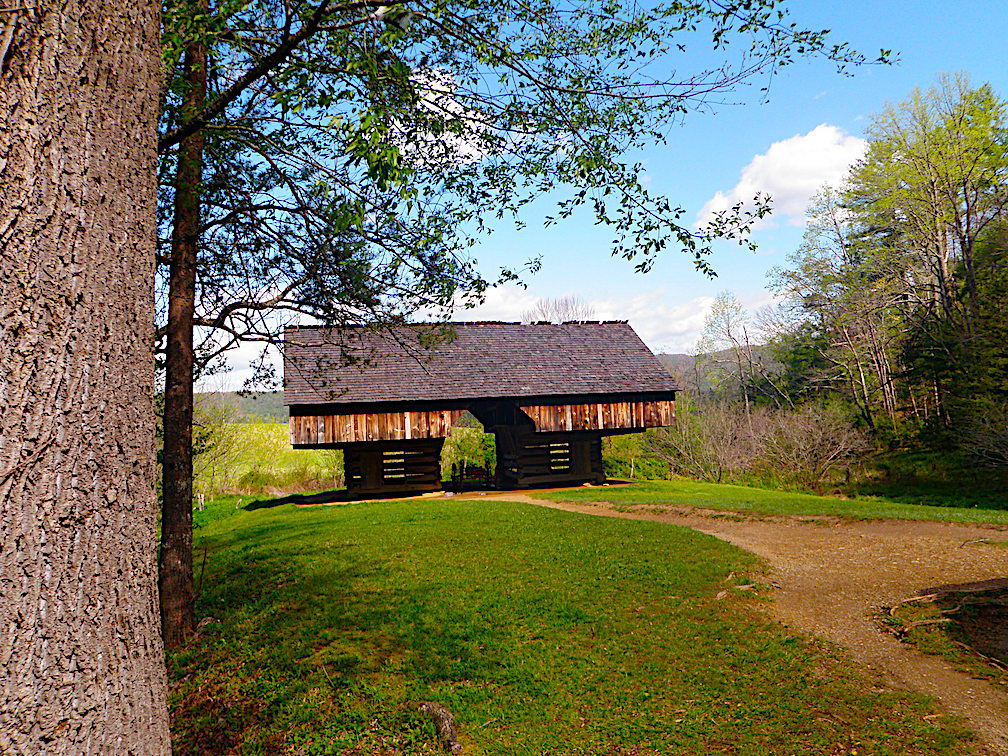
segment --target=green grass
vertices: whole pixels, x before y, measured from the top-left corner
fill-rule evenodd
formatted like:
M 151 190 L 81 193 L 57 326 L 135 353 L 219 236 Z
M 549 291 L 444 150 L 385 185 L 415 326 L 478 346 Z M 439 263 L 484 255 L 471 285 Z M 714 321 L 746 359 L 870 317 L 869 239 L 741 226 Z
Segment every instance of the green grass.
M 208 552 L 197 616 L 215 619 L 189 647 L 169 655 L 176 752 L 411 754 L 437 752 L 433 726 L 416 712 L 420 701 L 435 700 L 455 714 L 467 754 L 629 754 L 729 752 L 738 754 L 949 753 L 965 751 L 969 737 L 948 720 L 934 718 L 931 703 L 910 693 L 881 690 L 830 648 L 792 635 L 756 608 L 764 600 L 730 587 L 759 577 L 760 566 L 750 554 L 703 534 L 666 524 L 594 518 L 509 502 L 450 500 L 366 503 L 298 510 L 290 506 L 247 512 L 228 501 L 212 502 L 196 535 L 196 553 Z
M 979 466 L 963 454 L 952 451 L 901 450 L 870 457 L 854 480 L 843 489 L 861 496 L 874 496 L 901 503 L 938 506 L 954 506 L 962 508 L 987 508 L 1008 509 L 1008 471 Z
M 1002 525 L 1008 526 L 1008 510 L 908 504 L 879 497 L 863 497 L 848 499 L 750 487 L 703 483 L 682 479 L 671 481 L 645 481 L 627 485 L 617 485 L 601 488 L 584 488 L 530 494 L 537 498 L 578 503 L 607 502 L 623 508 L 642 505 L 693 506 L 712 510 L 760 515 L 797 515 L 816 516 L 825 515 L 858 519 L 902 519 Z

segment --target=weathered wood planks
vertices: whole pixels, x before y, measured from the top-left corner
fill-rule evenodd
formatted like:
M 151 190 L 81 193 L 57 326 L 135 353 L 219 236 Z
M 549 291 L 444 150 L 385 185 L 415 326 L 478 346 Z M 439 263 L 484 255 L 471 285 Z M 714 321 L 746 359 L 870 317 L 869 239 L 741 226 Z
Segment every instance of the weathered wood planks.
M 398 493 L 411 493 L 440 490 L 441 484 L 440 454 L 444 440 L 438 438 L 418 442 L 414 441 L 400 446 L 390 443 L 369 447 L 354 446 L 346 448 L 344 460 L 348 493 L 359 498 L 371 494 Z
M 668 400 L 654 401 L 556 405 L 521 405 L 520 409 L 534 421 L 536 432 L 547 432 L 589 430 L 611 430 L 668 426 L 673 424 L 675 418 L 674 401 Z
M 381 413 L 365 413 L 338 415 L 292 415 L 289 420 L 290 438 L 292 446 L 300 447 L 367 442 L 444 438 L 448 436 L 451 428 L 463 414 L 463 410 L 435 410 L 427 411 Z
M 291 445 L 299 447 L 367 442 L 445 438 L 464 412 L 460 409 L 363 413 L 330 415 L 292 415 L 289 420 Z M 521 405 L 520 409 L 534 421 L 536 432 L 563 432 L 593 430 L 597 431 L 639 429 L 672 425 L 675 420 L 674 401 L 670 400 L 634 401 L 583 404 Z
M 517 434 L 499 427 L 495 433 L 497 440 L 497 473 L 499 486 L 505 489 L 590 482 L 601 483 L 605 481 L 601 450 L 601 433 L 589 432 L 551 433 L 547 436 L 540 436 L 535 433 L 525 432 Z

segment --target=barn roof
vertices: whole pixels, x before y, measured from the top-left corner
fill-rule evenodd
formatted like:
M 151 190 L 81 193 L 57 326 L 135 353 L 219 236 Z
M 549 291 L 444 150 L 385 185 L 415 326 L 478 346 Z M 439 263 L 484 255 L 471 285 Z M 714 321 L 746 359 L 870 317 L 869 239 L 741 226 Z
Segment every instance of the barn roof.
M 673 392 L 679 389 L 660 362 L 625 321 L 526 324 L 499 322 L 447 323 L 454 336 L 427 350 L 420 342 L 431 334 L 431 325 L 402 326 L 384 334 L 360 328 L 332 329 L 317 327 L 295 327 L 286 329 L 284 354 L 285 404 L 348 404 L 372 402 L 403 402 L 662 392 Z

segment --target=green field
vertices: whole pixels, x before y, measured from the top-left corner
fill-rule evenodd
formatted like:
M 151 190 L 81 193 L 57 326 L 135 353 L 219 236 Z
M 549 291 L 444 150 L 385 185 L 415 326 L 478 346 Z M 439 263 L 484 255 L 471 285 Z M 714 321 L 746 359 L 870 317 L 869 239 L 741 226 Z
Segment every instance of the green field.
M 194 491 L 203 492 L 209 498 L 224 492 L 240 494 L 267 495 L 332 489 L 343 486 L 342 452 L 318 449 L 293 449 L 290 444 L 288 424 L 283 423 L 225 423 L 215 428 L 209 450 L 196 456 L 194 463 Z
M 681 479 L 672 481 L 644 481 L 631 484 L 533 493 L 536 498 L 578 503 L 605 502 L 621 507 L 641 506 L 692 506 L 711 510 L 760 515 L 782 515 L 833 516 L 857 519 L 902 519 L 1001 525 L 1008 525 L 1008 510 L 1004 509 L 1003 495 L 990 501 L 991 509 L 908 504 L 889 498 L 870 496 L 848 499 L 750 487 L 705 483 Z
M 438 701 L 455 715 L 467 754 L 842 753 L 952 753 L 967 748 L 967 736 L 947 720 L 935 717 L 931 703 L 910 693 L 886 691 L 856 670 L 835 650 L 787 632 L 760 611 L 761 597 L 731 587 L 760 579 L 760 566 L 752 555 L 710 537 L 665 524 L 589 517 L 507 502 L 436 500 L 363 503 L 331 507 L 236 510 L 232 497 L 210 503 L 196 530 L 198 617 L 213 618 L 189 647 L 169 655 L 176 752 L 411 754 L 437 752 L 433 726 L 416 711 L 421 701 Z

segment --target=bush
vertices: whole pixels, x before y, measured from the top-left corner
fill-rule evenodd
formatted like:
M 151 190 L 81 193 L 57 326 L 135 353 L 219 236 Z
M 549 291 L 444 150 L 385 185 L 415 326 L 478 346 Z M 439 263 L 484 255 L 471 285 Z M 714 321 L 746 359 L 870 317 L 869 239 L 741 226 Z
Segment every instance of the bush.
M 288 424 L 209 421 L 202 419 L 199 426 L 202 442 L 194 461 L 194 494 L 202 494 L 208 499 L 223 493 L 258 494 L 279 494 L 339 488 L 344 486 L 343 451 L 322 449 L 294 449 L 290 446 Z
M 782 474 L 789 483 L 811 489 L 818 489 L 834 470 L 850 461 L 855 455 L 870 448 L 867 439 L 840 409 L 831 406 L 807 405 L 791 412 L 776 412 L 770 415 L 768 426 L 757 456 L 757 466 L 761 467 L 764 475 Z
M 868 448 L 867 440 L 839 408 L 811 404 L 792 411 L 752 408 L 748 413 L 741 407 L 725 403 L 695 404 L 680 402 L 677 406 L 677 422 L 673 427 L 650 430 L 643 437 L 642 445 L 646 452 L 666 463 L 674 474 L 710 482 L 758 482 L 818 489 L 828 477 L 860 451 Z
M 971 458 L 984 465 L 1008 470 L 1008 400 L 985 398 L 977 401 L 971 409 L 969 417 L 965 423 L 960 446 Z
M 658 457 L 650 453 L 645 447 L 645 434 L 638 433 L 609 436 L 604 438 L 602 447 L 604 471 L 607 477 L 614 478 L 643 479 L 649 480 L 670 478 L 670 469 L 668 464 Z
M 757 453 L 756 448 L 760 434 L 754 432 L 753 427 L 762 427 L 763 413 L 758 411 L 755 425 L 738 409 L 726 403 L 719 403 L 699 405 L 680 400 L 677 404 L 677 422 L 671 427 L 649 430 L 642 438 L 643 450 L 663 460 L 674 474 L 711 482 L 737 480 L 752 469 Z

